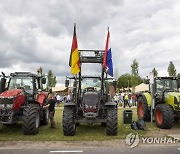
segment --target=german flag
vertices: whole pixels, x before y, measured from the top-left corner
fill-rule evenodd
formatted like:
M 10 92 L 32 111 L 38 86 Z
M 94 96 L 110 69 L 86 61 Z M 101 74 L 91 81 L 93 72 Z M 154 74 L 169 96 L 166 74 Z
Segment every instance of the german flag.
M 78 49 L 78 47 L 76 33 L 76 26 L 74 23 L 74 32 L 73 37 L 71 50 L 69 62 L 69 66 L 71 67 L 71 72 L 74 76 L 75 75 L 80 72 L 80 59 Z

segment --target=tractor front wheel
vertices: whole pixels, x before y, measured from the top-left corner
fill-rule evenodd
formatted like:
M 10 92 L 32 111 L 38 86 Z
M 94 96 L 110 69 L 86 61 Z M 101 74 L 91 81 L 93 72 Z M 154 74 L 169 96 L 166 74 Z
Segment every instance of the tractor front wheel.
M 34 135 L 38 133 L 39 131 L 40 121 L 39 106 L 36 104 L 30 104 L 26 106 L 25 106 L 23 111 L 22 124 L 22 129 L 24 134 L 27 135 Z
M 106 134 L 109 135 L 117 135 L 118 122 L 117 117 L 117 108 L 113 107 L 111 107 L 107 109 L 107 114 L 106 129 Z
M 165 104 L 158 104 L 155 109 L 155 119 L 156 125 L 160 128 L 164 129 L 168 129 L 172 128 L 172 127 L 174 123 L 174 115 L 173 110 L 169 105 Z
M 76 131 L 76 126 L 74 116 L 74 112 L 73 107 L 64 107 L 63 116 L 63 131 L 65 136 L 71 136 L 75 135 Z
M 139 119 L 144 119 L 146 121 L 150 121 L 151 117 L 149 108 L 148 107 L 147 101 L 142 98 L 144 97 L 140 96 L 137 101 L 137 114 Z

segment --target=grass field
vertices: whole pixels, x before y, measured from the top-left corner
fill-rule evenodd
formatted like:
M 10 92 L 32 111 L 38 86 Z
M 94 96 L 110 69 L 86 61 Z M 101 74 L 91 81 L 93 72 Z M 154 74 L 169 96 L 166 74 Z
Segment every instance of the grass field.
M 27 141 L 25 140 L 34 141 L 70 141 L 91 140 L 104 140 L 117 139 L 121 139 L 125 138 L 128 133 L 135 131 L 133 130 L 132 130 L 129 124 L 126 124 L 126 125 L 122 123 L 122 115 L 123 109 L 118 109 L 118 135 L 116 136 L 107 136 L 105 131 L 106 131 L 105 127 L 103 127 L 99 124 L 92 125 L 82 124 L 81 125 L 77 127 L 77 131 L 75 136 L 65 136 L 63 135 L 62 124 L 62 119 L 63 107 L 61 107 L 56 109 L 55 119 L 57 127 L 57 129 L 53 129 L 49 128 L 50 124 L 46 126 L 41 126 L 40 129 L 39 133 L 36 135 L 23 135 L 21 127 L 22 127 L 21 123 L 16 124 L 16 125 L 9 126 L 0 125 L 0 141 L 16 141 L 20 140 Z M 147 131 L 144 131 L 138 130 L 139 135 L 144 135 L 151 129 L 150 127 L 150 123 L 146 123 L 147 129 Z M 137 120 L 136 109 L 132 109 L 133 113 L 133 120 Z

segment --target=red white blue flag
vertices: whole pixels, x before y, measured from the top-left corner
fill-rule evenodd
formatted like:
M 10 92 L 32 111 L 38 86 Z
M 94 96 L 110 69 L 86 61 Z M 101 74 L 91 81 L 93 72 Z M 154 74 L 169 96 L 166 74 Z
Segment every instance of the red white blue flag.
M 109 75 L 113 77 L 113 68 L 112 57 L 110 43 L 110 34 L 109 29 L 108 27 L 108 32 L 107 37 L 105 49 L 103 61 L 103 66 L 106 71 Z

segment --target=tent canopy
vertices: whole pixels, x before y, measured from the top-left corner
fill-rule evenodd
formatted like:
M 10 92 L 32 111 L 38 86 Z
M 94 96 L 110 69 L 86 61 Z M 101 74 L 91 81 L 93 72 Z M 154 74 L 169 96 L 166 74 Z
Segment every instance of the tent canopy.
M 148 91 L 149 89 L 149 84 L 146 84 L 142 83 L 140 84 L 135 87 L 135 93 L 144 91 Z

